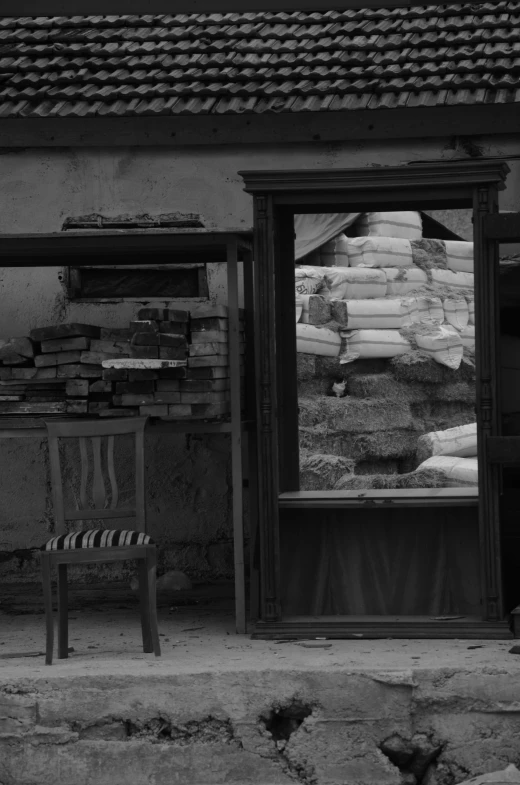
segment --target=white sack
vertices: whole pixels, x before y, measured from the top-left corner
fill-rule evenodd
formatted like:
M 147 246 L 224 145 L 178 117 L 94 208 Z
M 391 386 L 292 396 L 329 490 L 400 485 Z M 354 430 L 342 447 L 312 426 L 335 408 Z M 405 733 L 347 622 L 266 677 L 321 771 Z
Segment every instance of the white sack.
M 317 268 L 309 266 L 303 266 L 295 269 L 295 289 L 296 295 L 307 295 L 316 293 L 322 289 L 325 283 L 323 272 L 317 272 Z
M 429 321 L 438 322 L 440 325 L 444 320 L 444 310 L 442 302 L 440 298 L 428 296 L 419 296 L 416 298 L 417 308 L 417 321 Z
M 405 295 L 423 285 L 427 284 L 428 280 L 427 273 L 423 270 L 415 266 L 400 269 L 391 267 L 383 269 L 387 278 L 387 296 L 396 296 Z
M 440 325 L 435 332 L 423 335 L 417 333 L 415 337 L 418 346 L 421 350 L 431 356 L 435 361 L 448 367 L 454 370 L 458 369 L 462 360 L 463 352 L 463 347 L 461 339 L 455 330 L 446 328 Z
M 387 288 L 386 276 L 383 271 L 377 269 L 344 267 L 329 267 L 324 269 L 325 282 L 329 289 L 331 299 L 371 299 L 385 296 Z
M 360 235 L 378 236 L 410 239 L 422 239 L 422 221 L 419 213 L 411 211 L 402 211 L 398 212 L 371 212 L 362 214 L 356 225 L 356 229 Z
M 473 457 L 477 456 L 477 427 L 476 423 L 459 426 L 440 431 L 430 432 L 419 437 L 417 444 L 418 448 L 417 452 L 420 459 L 425 460 L 426 458 L 438 455 L 446 455 L 456 457 Z
M 345 267 L 349 266 L 348 249 L 348 240 L 345 234 L 339 234 L 338 236 L 329 241 L 319 248 L 318 253 L 322 266 L 336 266 Z
M 381 268 L 404 267 L 409 267 L 413 265 L 413 258 L 410 240 L 391 237 L 353 237 L 348 240 L 348 256 L 350 265 Z
M 446 240 L 445 243 L 447 258 L 447 265 L 448 269 L 457 272 L 473 273 L 474 269 L 474 246 L 472 242 Z
M 353 300 L 347 300 L 348 329 L 367 329 L 376 330 L 398 329 L 408 326 L 412 323 L 411 308 L 415 308 L 415 301 L 410 299 L 399 299 L 379 298 L 381 299 Z
M 470 298 L 465 298 L 467 299 L 469 318 L 468 323 L 474 325 L 475 323 L 475 304 L 474 299 Z
M 428 469 L 439 471 L 446 477 L 451 480 L 460 482 L 466 485 L 478 485 L 478 458 L 450 457 L 452 456 L 436 455 L 424 461 L 417 467 L 416 471 Z
M 298 323 L 301 319 L 303 311 L 303 304 L 302 297 L 300 296 L 296 296 L 296 323 Z
M 299 260 L 316 250 L 350 226 L 359 218 L 359 213 L 324 213 L 320 214 L 296 214 L 294 218 L 295 244 L 295 259 Z
M 461 297 L 456 297 L 452 298 L 445 298 L 443 301 L 443 308 L 445 321 L 460 331 L 464 329 L 468 324 L 469 318 L 469 311 L 466 299 Z
M 297 352 L 325 356 L 337 357 L 340 353 L 341 341 L 339 334 L 327 328 L 320 328 L 314 325 L 298 323 L 296 326 L 296 332 Z
M 514 764 L 509 764 L 505 769 L 484 774 L 473 777 L 457 785 L 514 785 L 520 783 L 520 772 Z
M 431 270 L 431 278 L 433 284 L 448 286 L 454 289 L 463 289 L 474 288 L 474 275 L 471 273 L 457 272 L 436 268 Z
M 345 364 L 358 359 L 375 358 L 390 358 L 405 353 L 411 349 L 410 343 L 402 336 L 398 330 L 378 330 L 362 329 L 355 331 L 340 331 L 340 335 L 344 340 L 344 347 L 341 352 L 340 363 Z
M 472 352 L 476 351 L 475 350 L 475 325 L 467 325 L 464 329 L 460 331 L 460 336 L 463 346 Z

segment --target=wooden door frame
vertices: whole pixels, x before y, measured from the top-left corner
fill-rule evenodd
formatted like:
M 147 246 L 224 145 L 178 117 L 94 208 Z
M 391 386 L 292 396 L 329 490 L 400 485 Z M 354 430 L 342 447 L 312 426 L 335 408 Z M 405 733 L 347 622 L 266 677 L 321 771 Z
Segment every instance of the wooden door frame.
M 502 161 L 474 160 L 361 169 L 241 171 L 246 190 L 254 199 L 255 288 L 255 326 L 258 367 L 258 514 L 261 582 L 259 622 L 274 631 L 282 622 L 280 591 L 279 511 L 281 491 L 298 491 L 297 398 L 294 287 L 294 234 L 292 218 L 297 213 L 368 211 L 372 209 L 444 209 L 465 207 L 473 209 L 475 249 L 475 298 L 479 316 L 476 327 L 477 367 L 477 417 L 479 437 L 479 519 L 483 621 L 492 625 L 503 620 L 497 473 L 496 466 L 487 460 L 487 439 L 500 435 L 498 381 L 495 365 L 495 347 L 488 335 L 497 336 L 497 315 L 494 296 L 498 280 L 497 243 L 485 237 L 484 222 L 498 213 L 498 191 L 503 189 L 509 167 Z M 450 633 L 463 638 L 465 632 L 451 624 Z M 443 627 L 440 623 L 432 636 L 444 637 Z M 292 628 L 307 629 L 304 622 Z M 389 627 L 382 617 L 380 627 Z M 477 623 L 481 634 L 482 620 Z

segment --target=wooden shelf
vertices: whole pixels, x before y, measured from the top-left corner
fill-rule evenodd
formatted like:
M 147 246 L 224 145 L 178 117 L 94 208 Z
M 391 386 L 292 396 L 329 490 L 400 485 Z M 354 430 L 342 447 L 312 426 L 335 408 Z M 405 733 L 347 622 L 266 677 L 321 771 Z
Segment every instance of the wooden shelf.
M 478 506 L 478 488 L 409 489 L 352 491 L 309 491 L 287 492 L 279 494 L 279 509 L 295 508 L 316 509 L 330 508 L 403 507 L 429 507 Z

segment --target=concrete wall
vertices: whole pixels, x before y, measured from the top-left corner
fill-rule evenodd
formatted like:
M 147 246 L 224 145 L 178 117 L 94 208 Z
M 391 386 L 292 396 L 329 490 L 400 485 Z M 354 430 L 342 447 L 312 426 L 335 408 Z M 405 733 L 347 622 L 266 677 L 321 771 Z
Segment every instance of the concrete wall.
M 97 213 L 108 217 L 124 214 L 199 213 L 206 227 L 232 230 L 252 228 L 252 199 L 244 193 L 240 169 L 340 168 L 397 165 L 424 160 L 447 160 L 464 155 L 448 139 L 429 140 L 296 145 L 191 148 L 33 149 L 5 152 L 0 157 L 0 233 L 38 233 L 59 232 L 68 217 Z M 196 578 L 231 575 L 231 530 L 228 486 L 229 456 L 226 436 L 191 441 L 187 448 L 183 437 L 163 436 L 148 445 L 148 459 L 150 466 L 149 507 L 152 532 L 163 544 L 163 565 L 184 568 Z M 67 321 L 79 321 L 110 326 L 125 326 L 142 304 L 136 302 L 92 304 L 69 303 L 62 281 L 62 267 L 0 270 L 0 337 L 26 334 L 31 328 Z M 0 500 L 3 512 L 0 528 L 0 551 L 27 548 L 40 544 L 48 533 L 52 517 L 46 470 L 46 446 L 38 440 L 20 439 L 0 442 Z M 520 210 L 520 162 L 512 159 L 508 187 L 500 196 L 501 210 Z M 479 142 L 485 156 L 508 157 L 517 154 L 517 139 L 499 136 Z M 208 271 L 210 299 L 225 302 L 225 269 L 216 264 Z M 36 576 L 34 564 L 14 559 L 5 563 L 2 579 L 14 580 Z

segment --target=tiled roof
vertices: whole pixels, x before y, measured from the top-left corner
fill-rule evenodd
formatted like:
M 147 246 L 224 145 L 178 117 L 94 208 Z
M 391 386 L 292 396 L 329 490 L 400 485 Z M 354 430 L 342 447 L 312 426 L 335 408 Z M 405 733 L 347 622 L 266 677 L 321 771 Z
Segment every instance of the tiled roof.
M 497 0 L 470 6 L 453 4 L 408 8 L 319 12 L 244 13 L 142 16 L 0 18 L 0 117 L 67 117 L 306 112 L 490 103 L 520 102 L 520 0 Z

